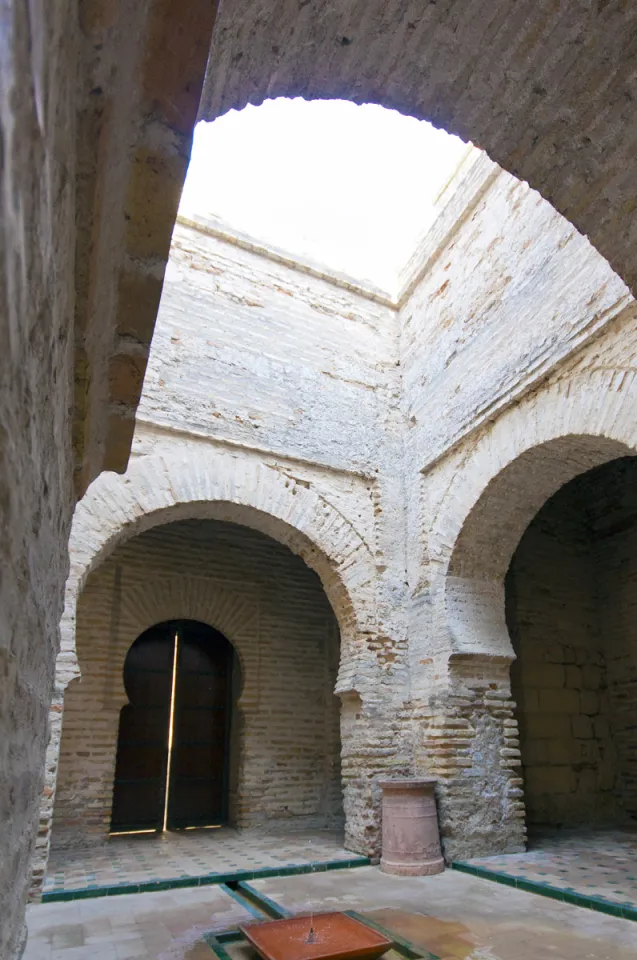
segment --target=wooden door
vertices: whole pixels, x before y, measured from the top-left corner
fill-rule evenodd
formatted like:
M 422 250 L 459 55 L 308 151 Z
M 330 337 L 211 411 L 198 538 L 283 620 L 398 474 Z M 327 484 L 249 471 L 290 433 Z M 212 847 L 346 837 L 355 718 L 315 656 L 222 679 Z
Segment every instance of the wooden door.
M 168 828 L 222 824 L 227 818 L 227 788 L 231 679 L 233 652 L 230 644 L 223 635 L 207 626 L 189 620 L 181 626 L 179 633 L 173 737 L 168 808 Z
M 129 650 L 124 667 L 124 681 L 129 701 L 121 710 L 114 788 L 111 828 L 112 832 L 148 829 L 161 829 L 163 822 L 168 750 L 168 735 L 172 682 L 175 626 L 171 624 L 161 624 L 148 630 L 138 638 Z
M 129 702 L 121 711 L 112 809 L 111 832 L 223 824 L 227 817 L 227 784 L 233 649 L 224 636 L 208 626 L 194 621 L 171 621 L 153 627 L 140 636 L 131 647 L 125 661 L 124 680 Z

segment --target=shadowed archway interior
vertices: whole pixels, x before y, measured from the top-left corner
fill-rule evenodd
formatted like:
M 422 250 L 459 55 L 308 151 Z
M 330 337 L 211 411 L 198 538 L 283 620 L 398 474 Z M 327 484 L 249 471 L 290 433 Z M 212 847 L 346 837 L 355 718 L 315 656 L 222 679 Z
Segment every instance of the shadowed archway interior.
M 637 457 L 622 457 L 577 476 L 552 496 L 527 528 L 515 553 L 506 578 L 506 618 L 516 658 L 511 669 L 512 693 L 517 706 L 528 828 L 633 825 L 637 822 L 637 637 L 634 614 L 637 592 Z
M 124 666 L 124 682 L 129 701 L 121 710 L 119 727 L 111 825 L 112 833 L 221 825 L 228 818 L 229 747 L 235 666 L 234 650 L 223 634 L 204 624 L 191 620 L 161 622 L 141 634 L 128 651 Z

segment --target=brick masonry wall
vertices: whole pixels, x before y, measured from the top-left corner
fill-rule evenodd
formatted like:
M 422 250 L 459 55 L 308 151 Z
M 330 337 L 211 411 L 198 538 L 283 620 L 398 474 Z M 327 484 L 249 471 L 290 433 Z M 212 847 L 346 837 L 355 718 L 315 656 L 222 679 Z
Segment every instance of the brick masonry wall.
M 421 474 L 418 495 L 413 495 L 409 526 L 412 538 L 418 529 L 420 538 L 409 549 L 409 577 L 413 592 L 409 627 L 414 755 L 417 770 L 439 777 L 439 808 L 447 857 L 459 857 L 520 849 L 524 839 L 524 800 L 517 729 L 508 671 L 514 655 L 505 617 L 504 577 L 524 532 L 543 505 L 560 487 L 589 470 L 637 449 L 634 415 L 637 387 L 630 363 L 636 352 L 637 325 L 632 305 L 613 319 L 594 339 L 560 364 L 553 374 L 487 424 L 471 434 Z M 494 757 L 486 783 L 465 759 Z M 502 713 L 484 709 L 496 697 L 501 697 Z M 432 730 L 437 738 L 437 751 L 431 750 Z
M 605 625 L 596 588 L 602 570 L 596 562 L 586 520 L 586 499 L 581 495 L 583 478 L 577 478 L 550 499 L 527 529 L 515 553 L 506 580 L 507 623 L 516 657 L 511 669 L 512 688 L 520 730 L 520 745 L 525 786 L 527 823 L 567 826 L 616 822 L 617 818 L 615 795 L 618 766 L 614 739 L 611 735 L 610 708 L 605 651 L 600 630 Z
M 337 624 L 317 576 L 286 548 L 260 533 L 236 525 L 212 521 L 184 521 L 151 530 L 119 548 L 89 580 L 79 603 L 77 641 L 83 680 L 71 683 L 66 696 L 52 843 L 80 842 L 105 835 L 109 825 L 119 709 L 125 700 L 121 677 L 125 654 L 137 635 L 157 621 L 182 617 L 202 620 L 221 630 L 233 643 L 241 664 L 242 688 L 234 716 L 238 749 L 235 784 L 231 798 L 231 819 L 242 827 L 282 819 L 288 826 L 337 823 L 342 819 L 340 772 L 339 699 L 334 695 L 339 651 Z
M 631 374 L 614 377 L 622 346 L 634 337 L 634 307 L 624 288 L 593 250 L 533 193 L 483 161 L 471 174 L 483 179 L 500 212 L 492 221 L 479 189 L 452 232 L 421 251 L 425 270 L 406 304 L 391 306 L 373 291 L 294 265 L 207 225 L 179 224 L 129 470 L 125 479 L 103 478 L 84 500 L 74 567 L 92 566 L 91 543 L 98 555 L 112 537 L 120 541 L 155 523 L 153 511 L 216 517 L 213 500 L 245 503 L 259 511 L 258 528 L 293 546 L 295 523 L 318 549 L 301 540 L 297 546 L 329 588 L 340 579 L 345 589 L 347 652 L 339 681 L 347 839 L 352 849 L 373 853 L 378 847 L 378 795 L 373 778 L 380 773 L 426 771 L 438 776 L 441 823 L 447 856 L 520 848 L 525 836 L 517 726 L 507 670 L 513 654 L 505 623 L 503 577 L 518 538 L 558 483 L 616 454 L 630 428 Z M 517 466 L 494 500 L 508 509 L 478 511 L 475 528 L 458 537 L 467 514 L 499 471 L 518 458 Z M 523 459 L 524 445 L 579 432 L 609 433 L 608 441 L 563 441 L 535 466 Z M 453 304 L 438 309 L 446 276 L 453 276 Z M 62 636 L 74 643 L 74 592 Z M 445 369 L 454 370 L 453 397 L 446 395 Z M 342 547 L 355 539 L 353 565 Z M 364 613 L 355 630 L 351 611 L 358 606 Z M 64 670 L 72 659 L 72 647 L 65 649 Z

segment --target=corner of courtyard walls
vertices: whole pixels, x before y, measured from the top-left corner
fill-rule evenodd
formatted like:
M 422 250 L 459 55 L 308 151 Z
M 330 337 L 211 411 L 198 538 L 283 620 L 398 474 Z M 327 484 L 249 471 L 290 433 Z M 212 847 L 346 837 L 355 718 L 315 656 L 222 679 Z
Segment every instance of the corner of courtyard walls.
M 421 544 L 426 561 L 412 601 L 410 658 L 414 762 L 417 772 L 427 772 L 438 780 L 441 831 L 447 859 L 522 850 L 525 839 L 524 806 L 517 723 L 514 717 L 509 671 L 514 656 L 505 620 L 504 578 L 512 555 L 527 525 L 550 496 L 579 473 L 637 449 L 634 413 L 637 402 L 637 381 L 633 369 L 606 366 L 590 348 L 590 369 L 565 370 L 520 403 L 423 474 Z

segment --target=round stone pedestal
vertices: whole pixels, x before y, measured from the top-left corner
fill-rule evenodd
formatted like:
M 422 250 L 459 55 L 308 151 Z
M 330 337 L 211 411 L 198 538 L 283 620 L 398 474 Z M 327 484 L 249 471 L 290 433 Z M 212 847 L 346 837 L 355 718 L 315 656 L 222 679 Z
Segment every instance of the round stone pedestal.
M 413 779 L 386 779 L 378 781 L 382 791 L 382 854 L 380 865 L 382 871 L 389 874 L 408 876 L 432 875 L 444 871 L 444 862 L 441 853 L 434 788 L 436 780 L 427 778 Z

